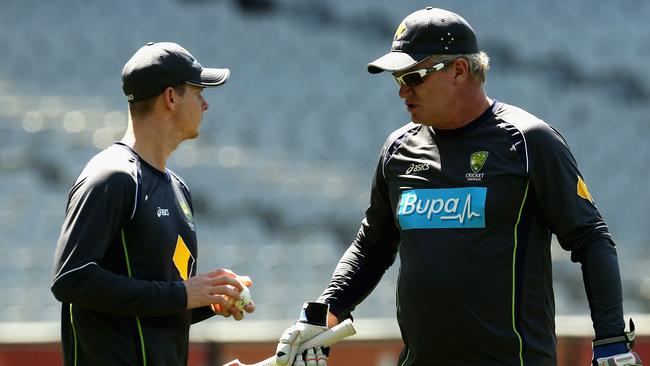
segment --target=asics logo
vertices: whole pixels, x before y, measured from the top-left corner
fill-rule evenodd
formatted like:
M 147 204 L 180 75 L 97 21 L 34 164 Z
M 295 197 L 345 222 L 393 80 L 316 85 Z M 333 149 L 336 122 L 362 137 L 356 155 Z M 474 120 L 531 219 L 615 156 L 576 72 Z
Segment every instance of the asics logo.
M 411 163 L 405 172 L 407 175 L 412 173 L 413 172 L 417 172 L 429 170 L 430 167 L 428 163 L 423 163 L 419 164 Z
M 157 210 L 157 217 L 159 217 L 159 218 L 163 216 L 169 216 L 169 210 L 165 208 L 162 208 L 158 207 Z
M 397 214 L 401 228 L 405 230 L 412 229 L 439 228 L 485 228 L 485 203 L 487 188 L 483 187 L 467 187 L 465 188 L 430 189 L 416 189 L 402 192 Z

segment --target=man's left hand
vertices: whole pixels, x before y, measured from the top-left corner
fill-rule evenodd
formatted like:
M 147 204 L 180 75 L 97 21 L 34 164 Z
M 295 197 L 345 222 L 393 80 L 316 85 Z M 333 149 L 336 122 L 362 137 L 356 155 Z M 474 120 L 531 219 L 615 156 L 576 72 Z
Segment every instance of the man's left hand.
M 302 343 L 327 330 L 327 323 L 328 305 L 323 303 L 313 302 L 306 302 L 303 306 L 299 319 L 290 327 L 285 330 L 279 340 L 276 350 L 276 364 L 284 366 L 296 365 L 301 365 L 301 362 L 306 362 L 302 355 L 297 355 L 297 351 Z

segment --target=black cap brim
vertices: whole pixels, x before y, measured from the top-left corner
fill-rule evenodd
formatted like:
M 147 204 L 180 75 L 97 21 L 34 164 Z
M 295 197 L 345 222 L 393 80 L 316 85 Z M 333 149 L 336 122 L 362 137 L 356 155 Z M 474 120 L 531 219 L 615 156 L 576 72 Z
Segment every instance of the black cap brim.
M 221 85 L 225 83 L 228 79 L 230 75 L 230 70 L 226 68 L 203 68 L 200 75 L 200 79 L 189 80 L 185 83 L 189 84 L 202 87 L 213 87 Z
M 368 64 L 368 72 L 375 74 L 380 73 L 384 71 L 393 72 L 401 71 L 409 68 L 424 60 L 430 54 L 422 53 L 390 52 Z

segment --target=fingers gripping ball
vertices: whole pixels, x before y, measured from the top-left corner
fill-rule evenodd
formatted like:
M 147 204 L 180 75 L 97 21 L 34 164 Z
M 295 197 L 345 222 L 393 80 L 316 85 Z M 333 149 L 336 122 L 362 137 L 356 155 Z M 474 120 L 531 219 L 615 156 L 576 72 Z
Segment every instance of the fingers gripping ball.
M 228 308 L 234 305 L 241 311 L 243 311 L 246 305 L 252 302 L 251 292 L 249 288 L 252 284 L 252 281 L 249 276 L 238 276 L 237 274 L 236 278 L 242 285 L 243 289 L 241 290 L 239 295 L 240 299 L 236 300 L 228 297 Z M 230 316 L 230 313 L 219 304 L 212 304 L 211 307 L 214 312 L 218 314 L 226 314 L 223 316 Z
M 242 283 L 243 287 L 243 288 L 240 292 L 239 297 L 240 295 L 240 299 L 234 301 L 234 305 L 240 310 L 243 311 L 244 307 L 251 302 L 251 294 L 250 290 L 246 284 Z

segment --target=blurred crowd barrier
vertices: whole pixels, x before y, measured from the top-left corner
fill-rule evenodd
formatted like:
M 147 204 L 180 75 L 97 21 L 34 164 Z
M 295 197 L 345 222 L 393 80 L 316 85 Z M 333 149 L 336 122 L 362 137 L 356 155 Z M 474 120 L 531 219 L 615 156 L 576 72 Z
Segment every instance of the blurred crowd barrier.
M 263 360 L 271 356 L 275 350 L 277 338 L 289 323 L 277 320 L 253 321 L 247 320 L 236 322 L 229 319 L 221 319 L 216 321 L 212 320 L 195 325 L 190 334 L 190 349 L 188 366 L 220 366 L 235 359 L 250 364 Z M 365 318 L 354 321 L 357 334 L 333 346 L 328 362 L 329 366 L 394 366 L 403 346 L 395 320 L 391 319 L 373 319 Z M 60 346 L 56 341 L 57 323 L 32 324 L 28 326 L 16 323 L 15 325 L 0 324 L 0 366 L 9 365 L 22 365 L 57 366 L 62 365 Z M 590 318 L 586 316 L 557 316 L 556 323 L 558 338 L 557 354 L 558 362 L 557 366 L 586 366 L 591 364 L 591 342 L 592 334 Z M 634 348 L 644 360 L 650 356 L 650 315 L 635 315 L 634 320 L 637 326 L 637 338 Z M 432 330 L 431 340 L 441 337 Z M 471 335 L 467 339 L 458 341 L 472 343 Z M 9 333 L 16 335 L 10 338 Z M 34 333 L 42 335 L 34 337 Z

